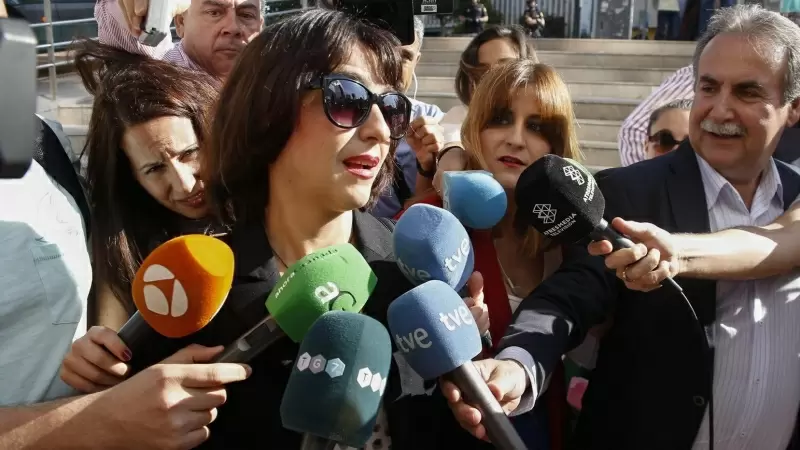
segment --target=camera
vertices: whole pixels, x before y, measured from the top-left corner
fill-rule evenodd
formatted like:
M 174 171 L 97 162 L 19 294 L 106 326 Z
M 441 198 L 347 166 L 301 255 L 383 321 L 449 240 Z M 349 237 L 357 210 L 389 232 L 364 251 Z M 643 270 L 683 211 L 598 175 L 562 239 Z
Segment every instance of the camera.
M 402 45 L 410 45 L 415 41 L 414 24 L 414 15 L 425 15 L 452 14 L 454 10 L 454 0 L 320 0 L 320 6 L 337 9 L 369 22 L 378 27 L 392 32 L 400 41 Z
M 0 102 L 5 112 L 0 120 L 0 179 L 13 178 L 20 178 L 26 173 L 32 162 L 33 152 L 33 145 L 36 135 L 36 39 L 26 20 L 0 18 L 0 83 Z

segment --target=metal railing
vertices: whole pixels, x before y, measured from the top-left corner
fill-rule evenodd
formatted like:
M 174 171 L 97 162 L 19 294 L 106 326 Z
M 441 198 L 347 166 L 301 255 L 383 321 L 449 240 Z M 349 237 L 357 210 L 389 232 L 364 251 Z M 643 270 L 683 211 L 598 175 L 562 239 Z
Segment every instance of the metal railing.
M 94 17 L 84 19 L 66 20 L 53 22 L 53 13 L 51 0 L 43 0 L 44 16 L 44 22 L 30 25 L 32 29 L 41 28 L 45 29 L 46 44 L 36 45 L 37 50 L 43 49 L 47 48 L 47 63 L 36 66 L 37 71 L 43 69 L 48 69 L 48 77 L 51 101 L 57 100 L 57 78 L 56 67 L 72 64 L 73 61 L 68 60 L 56 62 L 55 57 L 55 49 L 69 46 L 73 42 L 69 41 L 59 42 L 54 42 L 53 26 L 58 26 L 71 25 L 96 22 Z

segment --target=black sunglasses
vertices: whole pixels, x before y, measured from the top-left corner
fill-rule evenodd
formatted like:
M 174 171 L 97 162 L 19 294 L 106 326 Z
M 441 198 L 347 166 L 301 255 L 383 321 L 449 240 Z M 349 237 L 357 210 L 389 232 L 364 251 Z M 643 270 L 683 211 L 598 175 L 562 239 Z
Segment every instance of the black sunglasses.
M 667 130 L 661 130 L 648 137 L 649 142 L 656 144 L 660 149 L 661 152 L 668 152 L 670 151 L 681 142 L 676 140 L 671 131 Z
M 343 75 L 333 74 L 311 80 L 310 89 L 321 89 L 323 93 L 323 104 L 326 115 L 333 124 L 344 129 L 350 129 L 358 127 L 363 124 L 368 117 L 373 105 L 377 105 L 390 129 L 390 137 L 396 140 L 404 137 L 409 126 L 411 110 L 411 101 L 404 95 L 397 92 L 389 92 L 381 94 L 374 94 L 361 83 Z

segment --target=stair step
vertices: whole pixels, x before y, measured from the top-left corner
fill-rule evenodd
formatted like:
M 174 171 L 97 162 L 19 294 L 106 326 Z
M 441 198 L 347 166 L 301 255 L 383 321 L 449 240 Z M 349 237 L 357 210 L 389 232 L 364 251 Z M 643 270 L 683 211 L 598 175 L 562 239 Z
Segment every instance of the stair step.
M 590 97 L 600 94 L 611 97 L 641 100 L 645 99 L 658 86 L 644 83 L 617 82 L 573 81 L 567 83 L 570 93 L 572 97 Z M 417 79 L 418 85 L 417 92 L 446 93 L 455 93 L 454 77 L 442 77 L 420 76 Z
M 656 86 L 660 85 L 665 78 L 676 72 L 671 69 L 629 68 L 587 66 L 555 66 L 559 74 L 566 82 L 617 82 L 640 83 Z M 458 68 L 458 63 L 421 63 L 417 66 L 416 73 L 417 77 L 454 77 Z
M 602 66 L 632 68 L 650 68 L 675 70 L 691 64 L 691 56 L 679 55 L 643 54 L 608 53 L 592 53 L 557 51 L 543 51 L 537 50 L 537 55 L 540 62 L 554 66 L 567 66 L 574 65 L 598 67 Z M 459 63 L 463 49 L 455 50 L 426 50 L 422 52 L 420 63 Z
M 588 53 L 601 53 L 640 55 L 676 55 L 688 57 L 692 56 L 696 47 L 694 42 L 665 41 L 631 40 L 597 39 L 558 39 L 540 38 L 533 41 L 534 47 L 539 51 L 566 51 Z M 463 51 L 472 39 L 471 37 L 426 37 L 423 42 L 422 51 L 439 50 L 450 50 Z

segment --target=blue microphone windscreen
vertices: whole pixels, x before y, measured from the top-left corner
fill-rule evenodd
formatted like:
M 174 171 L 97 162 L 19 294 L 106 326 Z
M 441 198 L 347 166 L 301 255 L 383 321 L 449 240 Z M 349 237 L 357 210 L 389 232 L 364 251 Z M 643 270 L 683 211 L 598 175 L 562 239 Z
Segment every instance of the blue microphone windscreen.
M 466 227 L 476 229 L 489 229 L 495 226 L 506 215 L 507 205 L 507 198 L 505 190 L 494 178 L 490 172 L 479 170 L 474 171 L 449 171 L 443 173 L 443 195 L 444 207 L 455 215 Z
M 446 283 L 455 290 L 460 290 L 474 270 L 474 257 L 471 241 L 464 227 L 453 214 L 441 208 L 425 204 L 415 204 L 406 210 L 397 222 L 393 235 L 393 244 L 399 267 L 409 281 L 416 285 L 431 280 L 438 280 Z
M 347 311 L 332 311 L 324 314 L 315 322 L 304 338 L 283 396 L 280 411 L 283 426 L 288 429 L 313 435 L 352 447 L 363 448 L 372 434 L 389 373 L 392 352 L 389 334 L 381 323 L 367 316 Z
M 408 364 L 425 380 L 434 379 L 447 373 L 471 360 L 482 351 L 482 343 L 476 323 L 461 297 L 450 287 L 442 282 L 433 280 L 415 287 L 391 303 L 388 309 L 388 322 L 391 334 L 397 346 L 403 353 Z

